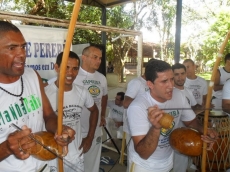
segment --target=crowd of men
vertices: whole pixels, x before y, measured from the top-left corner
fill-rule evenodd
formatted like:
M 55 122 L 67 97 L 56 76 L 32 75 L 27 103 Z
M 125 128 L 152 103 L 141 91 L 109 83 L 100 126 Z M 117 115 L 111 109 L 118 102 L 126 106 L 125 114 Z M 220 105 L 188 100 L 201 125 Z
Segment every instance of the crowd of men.
M 170 132 L 179 127 L 184 126 L 195 129 L 203 134 L 203 127 L 195 116 L 204 106 L 207 94 L 207 82 L 202 78 L 196 75 L 196 64 L 189 58 L 181 64 L 171 65 L 164 61 L 153 59 L 149 60 L 145 68 L 145 73 L 140 77 L 135 78 L 128 83 L 126 92 L 119 92 L 113 101 L 108 100 L 107 82 L 105 76 L 97 71 L 101 63 L 102 52 L 98 46 L 89 46 L 83 49 L 81 59 L 74 52 L 70 51 L 64 81 L 63 128 L 62 134 L 57 136 L 57 115 L 58 111 L 57 102 L 60 72 L 60 66 L 62 62 L 62 51 L 57 57 L 55 65 L 56 77 L 49 80 L 47 84 L 43 84 L 39 75 L 36 71 L 25 67 L 26 52 L 25 48 L 26 43 L 22 34 L 18 28 L 12 24 L 5 21 L 0 21 L 0 57 L 1 61 L 0 68 L 1 122 L 0 139 L 0 171 L 11 172 L 19 172 L 23 171 L 32 172 L 41 170 L 54 172 L 58 170 L 58 158 L 47 161 L 42 161 L 32 156 L 29 150 L 37 145 L 31 138 L 32 133 L 45 130 L 54 134 L 56 142 L 65 149 L 68 145 L 68 154 L 64 158 L 64 172 L 72 172 L 99 172 L 102 143 L 102 126 L 106 126 L 106 107 L 111 108 L 107 121 L 107 126 L 111 127 L 110 123 L 112 119 L 113 125 L 118 131 L 122 130 L 127 133 L 128 149 L 128 166 L 127 171 L 136 172 L 167 172 L 171 171 L 178 172 L 185 172 L 188 166 L 188 157 L 180 154 L 175 154 L 169 143 Z M 228 54 L 225 59 L 226 66 L 219 70 L 219 77 L 215 82 L 216 91 L 223 89 L 223 110 L 229 113 L 230 97 L 230 80 L 226 81 L 230 75 L 229 65 L 230 61 Z M 218 137 L 218 133 L 209 127 L 207 135 L 201 135 L 201 139 L 207 143 L 210 149 Z M 170 129 L 164 130 L 159 122 L 165 112 L 175 117 Z M 22 130 L 18 131 L 11 124 L 17 124 Z M 194 110 L 182 110 L 190 107 Z

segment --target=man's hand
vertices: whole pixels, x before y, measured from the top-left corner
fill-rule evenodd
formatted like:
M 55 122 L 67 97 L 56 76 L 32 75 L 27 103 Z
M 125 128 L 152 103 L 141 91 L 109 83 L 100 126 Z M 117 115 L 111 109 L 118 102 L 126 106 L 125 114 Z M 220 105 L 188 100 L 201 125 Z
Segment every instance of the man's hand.
M 100 125 L 98 126 L 105 126 L 106 125 L 106 121 L 104 116 L 102 116 L 101 119 Z
M 94 138 L 91 138 L 87 136 L 87 137 L 82 139 L 82 142 L 79 148 L 79 150 L 83 148 L 82 154 L 88 152 L 91 147 L 93 139 Z
M 207 150 L 211 150 L 213 146 L 213 145 L 217 140 L 219 138 L 219 134 L 214 130 L 212 129 L 208 129 L 207 131 L 207 135 L 201 135 L 201 139 L 205 142 L 206 142 L 208 146 L 207 149 Z
M 123 122 L 118 122 L 114 121 L 116 127 L 119 128 L 121 126 L 123 126 Z
M 153 126 L 155 129 L 159 129 L 162 128 L 162 127 L 159 122 L 162 117 L 164 112 L 157 107 L 159 106 L 154 105 L 154 106 L 147 109 L 148 111 L 148 118 L 150 122 Z
M 33 141 L 28 137 L 31 133 L 31 129 L 26 126 L 23 126 L 22 129 L 22 131 L 16 131 L 10 134 L 7 139 L 6 141 L 6 145 L 8 150 L 10 153 L 11 154 L 15 155 L 18 159 L 23 159 L 21 160 L 27 159 L 30 155 L 31 154 L 27 153 L 27 149 L 29 149 L 35 145 L 35 142 Z
M 61 133 L 61 135 L 57 135 L 57 133 L 56 133 L 54 138 L 59 145 L 63 147 L 63 152 L 61 156 L 63 156 L 63 157 L 67 155 L 68 151 L 68 144 L 72 142 L 72 140 L 74 140 L 75 139 L 74 134 L 75 136 L 75 131 L 71 128 L 67 126 L 63 125 L 62 135 Z
M 71 128 L 67 126 L 63 125 L 62 135 L 61 133 L 61 135 L 57 135 L 57 133 L 56 133 L 54 138 L 59 145 L 62 146 L 66 146 L 70 143 L 75 139 L 75 131 Z

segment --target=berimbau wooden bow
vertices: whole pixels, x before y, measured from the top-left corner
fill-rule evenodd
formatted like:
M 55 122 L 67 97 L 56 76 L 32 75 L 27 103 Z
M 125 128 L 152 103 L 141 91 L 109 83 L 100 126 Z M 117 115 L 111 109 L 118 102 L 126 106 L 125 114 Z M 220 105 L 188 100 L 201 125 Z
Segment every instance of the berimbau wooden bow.
M 212 73 L 211 79 L 208 88 L 208 92 L 206 100 L 205 108 L 204 121 L 204 129 L 203 134 L 205 135 L 207 134 L 208 124 L 209 109 L 208 111 L 209 107 L 210 108 L 212 93 L 215 79 L 218 68 L 219 65 L 222 57 L 223 57 L 223 53 L 226 46 L 228 42 L 230 35 L 230 31 L 229 31 L 224 41 L 221 46 L 217 56 L 216 59 Z M 204 142 L 203 144 L 202 159 L 202 164 L 201 166 L 202 172 L 206 172 L 206 163 L 207 143 Z
M 60 135 L 62 134 L 63 116 L 63 108 L 64 90 L 65 78 L 67 62 L 68 60 L 70 48 L 72 43 L 72 39 L 74 34 L 76 23 L 78 16 L 82 0 L 75 0 L 75 4 L 74 5 L 70 22 L 67 35 L 65 47 L 63 52 L 63 56 L 62 61 L 60 68 L 59 84 L 58 99 L 58 125 L 57 134 Z M 59 172 L 63 172 L 63 159 L 58 158 L 59 170 Z M 59 146 L 59 150 L 60 152 L 62 151 L 62 147 Z

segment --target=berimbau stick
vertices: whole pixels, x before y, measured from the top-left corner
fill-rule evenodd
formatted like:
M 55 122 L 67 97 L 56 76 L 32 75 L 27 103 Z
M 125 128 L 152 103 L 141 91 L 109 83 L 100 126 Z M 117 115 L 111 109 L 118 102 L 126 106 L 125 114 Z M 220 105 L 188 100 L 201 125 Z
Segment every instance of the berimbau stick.
M 205 109 L 204 120 L 204 129 L 203 134 L 206 135 L 207 135 L 208 123 L 209 110 L 208 110 L 210 107 L 211 100 L 213 88 L 216 75 L 218 68 L 219 65 L 222 57 L 223 57 L 223 53 L 226 46 L 227 45 L 230 34 L 230 30 L 221 46 L 217 56 L 216 59 L 215 65 L 214 65 L 210 82 L 209 82 L 207 98 L 206 99 Z M 206 165 L 207 143 L 205 142 L 203 142 L 202 160 L 202 163 L 201 168 L 202 172 L 206 172 Z
M 78 16 L 82 0 L 75 0 L 75 4 L 74 5 L 70 22 L 67 35 L 65 47 L 63 53 L 62 64 L 61 62 L 59 81 L 58 100 L 58 125 L 57 134 L 60 135 L 62 134 L 63 116 L 63 107 L 64 93 L 64 89 L 66 69 L 69 53 L 72 42 L 73 37 L 75 29 L 76 23 Z M 58 159 L 59 172 L 63 172 L 63 161 L 62 159 Z M 62 147 L 60 146 L 59 145 L 59 149 L 60 153 L 62 151 Z

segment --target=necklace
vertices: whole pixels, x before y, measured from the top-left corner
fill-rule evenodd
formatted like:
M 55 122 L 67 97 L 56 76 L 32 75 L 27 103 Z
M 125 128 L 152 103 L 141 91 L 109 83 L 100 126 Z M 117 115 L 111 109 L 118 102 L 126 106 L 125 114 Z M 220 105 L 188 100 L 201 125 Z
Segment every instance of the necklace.
M 24 89 L 22 76 L 21 79 L 21 93 L 18 95 L 11 93 L 3 88 L 1 86 L 0 89 L 2 90 L 11 95 L 11 96 L 20 97 L 19 101 L 20 100 L 22 104 L 23 105 L 24 105 L 24 101 L 23 103 L 24 98 L 22 96 Z

